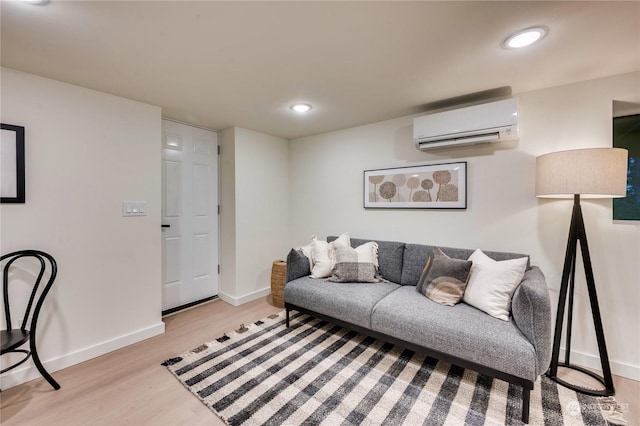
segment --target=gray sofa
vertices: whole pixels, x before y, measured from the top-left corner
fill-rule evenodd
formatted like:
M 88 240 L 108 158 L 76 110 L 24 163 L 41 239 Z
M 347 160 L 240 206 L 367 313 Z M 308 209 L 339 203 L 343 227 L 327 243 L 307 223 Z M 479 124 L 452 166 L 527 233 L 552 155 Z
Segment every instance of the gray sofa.
M 284 297 L 288 327 L 290 310 L 307 313 L 387 341 L 522 387 L 522 421 L 528 424 L 530 394 L 536 379 L 548 369 L 551 355 L 551 322 L 550 300 L 544 276 L 538 267 L 528 265 L 523 279 L 512 297 L 512 314 L 508 321 L 502 321 L 462 302 L 452 307 L 438 304 L 419 293 L 416 287 L 426 261 L 435 246 L 383 241 L 376 241 L 378 245 L 379 273 L 387 281 L 376 283 L 340 283 L 311 278 L 308 274 L 309 266 L 308 259 L 300 252 L 292 250 L 287 259 L 287 283 L 284 290 Z M 474 250 L 440 247 L 442 251 L 452 258 L 467 259 Z M 522 254 L 485 251 L 486 255 L 498 261 L 526 257 Z M 354 248 L 371 240 L 351 238 L 351 244 Z M 329 237 L 327 241 L 333 241 L 337 237 Z

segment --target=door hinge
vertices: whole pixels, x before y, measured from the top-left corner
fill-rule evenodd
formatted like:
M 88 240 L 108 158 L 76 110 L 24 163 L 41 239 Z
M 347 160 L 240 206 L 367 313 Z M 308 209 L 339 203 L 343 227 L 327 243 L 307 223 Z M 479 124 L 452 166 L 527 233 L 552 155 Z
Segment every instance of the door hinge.
M 221 213 L 221 207 L 222 206 L 218 205 L 218 215 L 222 214 Z
M 218 273 L 219 275 L 221 271 L 221 267 L 219 263 L 218 265 Z
M 218 155 L 221 155 L 221 147 L 219 144 L 217 147 L 217 151 Z

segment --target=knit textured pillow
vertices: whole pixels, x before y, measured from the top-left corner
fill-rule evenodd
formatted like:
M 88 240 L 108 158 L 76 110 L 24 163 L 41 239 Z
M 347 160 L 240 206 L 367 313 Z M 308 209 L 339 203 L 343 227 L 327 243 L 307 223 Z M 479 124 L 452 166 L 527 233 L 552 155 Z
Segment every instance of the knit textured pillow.
M 451 258 L 444 253 L 439 248 L 435 248 L 427 260 L 417 286 L 417 290 L 430 299 L 440 304 L 448 306 L 453 306 L 462 300 L 468 280 L 472 264 L 472 261 Z
M 334 247 L 333 255 L 335 256 L 335 265 L 331 276 L 327 281 L 338 282 L 380 282 L 381 280 L 378 274 L 378 263 L 377 259 L 378 245 L 374 242 L 369 242 L 355 248 L 344 246 L 338 246 Z

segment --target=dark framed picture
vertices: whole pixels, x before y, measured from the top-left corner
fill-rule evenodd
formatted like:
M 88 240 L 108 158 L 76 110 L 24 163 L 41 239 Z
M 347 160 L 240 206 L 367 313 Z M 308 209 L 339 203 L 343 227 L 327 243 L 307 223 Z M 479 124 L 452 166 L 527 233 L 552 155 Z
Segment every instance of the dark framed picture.
M 364 208 L 423 209 L 466 209 L 466 186 L 467 181 L 466 162 L 438 164 L 388 169 L 368 170 L 364 172 Z
M 24 127 L 1 123 L 0 146 L 0 203 L 25 203 L 25 131 Z

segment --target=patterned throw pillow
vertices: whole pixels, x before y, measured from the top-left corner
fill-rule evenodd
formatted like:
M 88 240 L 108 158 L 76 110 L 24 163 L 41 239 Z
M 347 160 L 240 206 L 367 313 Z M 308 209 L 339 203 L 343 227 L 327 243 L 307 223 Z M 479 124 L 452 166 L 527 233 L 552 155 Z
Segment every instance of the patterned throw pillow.
M 335 256 L 335 265 L 332 276 L 327 280 L 334 282 L 380 282 L 381 280 L 378 274 L 377 257 L 378 245 L 374 242 L 370 242 L 354 248 L 342 245 L 335 246 L 332 255 Z
M 459 302 L 463 297 L 468 280 L 472 264 L 472 261 L 451 258 L 444 253 L 439 248 L 435 248 L 427 260 L 419 281 L 417 287 L 418 291 L 433 301 L 446 306 L 453 306 Z

